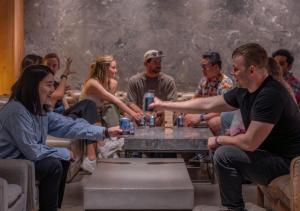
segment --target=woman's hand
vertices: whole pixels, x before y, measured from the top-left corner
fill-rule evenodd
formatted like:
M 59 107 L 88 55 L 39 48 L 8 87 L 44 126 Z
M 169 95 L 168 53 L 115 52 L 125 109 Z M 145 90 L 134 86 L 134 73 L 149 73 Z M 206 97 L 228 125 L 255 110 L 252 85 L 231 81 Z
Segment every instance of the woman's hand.
M 141 121 L 139 120 L 145 115 L 143 113 L 133 112 L 132 113 L 130 116 L 135 120 L 137 121 Z
M 70 70 L 70 68 L 72 63 L 72 59 L 70 56 L 68 59 L 67 57 L 66 63 L 66 67 L 62 75 L 69 76 L 71 74 L 75 73 L 75 72 Z
M 108 129 L 109 136 L 113 136 L 112 137 L 116 136 L 121 135 L 123 131 L 122 130 L 119 126 L 116 126 L 108 128 Z

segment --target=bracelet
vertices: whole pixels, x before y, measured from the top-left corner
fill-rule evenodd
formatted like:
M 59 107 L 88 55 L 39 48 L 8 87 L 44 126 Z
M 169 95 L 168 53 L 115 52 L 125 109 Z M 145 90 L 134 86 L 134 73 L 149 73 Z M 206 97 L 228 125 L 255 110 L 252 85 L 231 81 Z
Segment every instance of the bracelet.
M 205 119 L 204 114 L 200 114 L 200 122 L 205 121 Z
M 63 75 L 60 76 L 60 79 L 64 79 L 63 78 L 67 79 L 68 77 L 68 76 L 63 74 Z
M 218 141 L 219 136 L 216 136 L 215 139 L 215 144 L 217 147 L 222 146 Z
M 104 132 L 105 138 L 110 138 L 109 131 L 108 133 L 108 128 L 105 128 Z

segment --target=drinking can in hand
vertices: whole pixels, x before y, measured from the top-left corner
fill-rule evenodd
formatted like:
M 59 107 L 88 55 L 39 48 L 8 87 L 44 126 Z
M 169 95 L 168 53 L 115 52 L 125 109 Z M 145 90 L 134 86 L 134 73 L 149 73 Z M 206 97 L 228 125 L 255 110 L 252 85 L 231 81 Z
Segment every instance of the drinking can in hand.
M 130 122 L 129 118 L 125 117 L 121 118 L 120 117 L 119 123 L 121 124 L 119 125 L 122 130 L 123 130 L 123 134 L 130 134 Z
M 154 93 L 152 92 L 146 92 L 144 95 L 143 103 L 144 111 L 153 111 L 153 109 L 149 108 L 149 105 L 154 102 Z

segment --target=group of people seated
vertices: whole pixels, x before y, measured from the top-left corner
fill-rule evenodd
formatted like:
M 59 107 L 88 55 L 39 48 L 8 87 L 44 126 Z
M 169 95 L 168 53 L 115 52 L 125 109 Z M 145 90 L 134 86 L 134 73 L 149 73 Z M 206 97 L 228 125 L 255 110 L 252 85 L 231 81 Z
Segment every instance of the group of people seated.
M 12 93 L 9 101 L 0 111 L 0 158 L 27 159 L 35 163 L 36 178 L 40 181 L 39 201 L 41 210 L 56 210 L 61 206 L 69 163 L 75 157 L 68 149 L 48 147 L 46 143 L 47 134 L 60 137 L 86 140 L 87 151 L 81 167 L 92 174 L 95 170 L 97 156 L 106 158 L 121 148 L 123 144 L 122 138 L 116 138 L 122 131 L 119 127 L 120 114 L 126 115 L 138 124 L 141 119 L 155 115 L 155 124 L 159 127 L 164 121 L 163 110 L 167 109 L 184 114 L 184 126 L 197 126 L 204 121 L 215 135 L 208 140 L 208 148 L 213 151 L 223 205 L 231 210 L 244 210 L 244 203 L 241 193 L 241 183 L 245 179 L 261 184 L 266 184 L 276 177 L 288 173 L 291 159 L 300 154 L 300 119 L 298 105 L 300 101 L 300 82 L 291 72 L 293 57 L 289 51 L 282 49 L 273 53 L 272 57 L 268 57 L 264 48 L 254 42 L 238 47 L 232 54 L 233 63 L 232 74 L 234 82 L 222 72 L 222 62 L 219 53 L 211 51 L 203 54 L 201 59 L 202 77 L 192 100 L 177 102 L 177 90 L 173 77 L 161 72 L 163 51 L 149 50 L 144 55 L 145 70 L 131 77 L 128 82 L 127 99 L 125 103 L 115 96 L 119 84 L 116 80 L 117 62 L 111 55 L 100 56 L 90 64 L 88 76 L 83 84 L 79 102 L 70 107 L 64 96 L 68 88 L 67 78 L 74 73 L 71 69 L 72 59 L 68 58 L 58 83 L 53 78 L 60 68 L 60 58 L 53 52 L 43 57 L 32 54 L 28 55 L 23 59 L 20 77 L 12 87 Z M 143 107 L 144 94 L 151 90 L 156 95 L 155 102 L 150 105 L 156 112 L 144 112 Z

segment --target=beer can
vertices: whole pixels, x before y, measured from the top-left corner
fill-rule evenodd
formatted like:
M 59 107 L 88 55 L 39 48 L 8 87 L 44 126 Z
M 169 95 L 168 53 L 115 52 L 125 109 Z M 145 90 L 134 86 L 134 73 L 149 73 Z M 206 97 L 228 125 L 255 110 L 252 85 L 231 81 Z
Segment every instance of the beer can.
M 130 122 L 130 135 L 134 135 L 135 133 L 135 128 L 133 122 Z
M 178 115 L 176 119 L 176 123 L 177 127 L 183 127 L 184 124 L 183 123 L 184 119 L 183 121 L 183 116 L 182 115 Z
M 145 122 L 145 117 L 143 116 L 140 120 L 139 126 L 144 127 L 146 125 Z
M 121 117 L 123 118 L 120 118 L 119 123 L 120 123 L 120 127 L 123 131 L 123 134 L 130 134 L 130 122 L 129 118 L 125 117 Z
M 151 109 L 150 110 L 149 105 L 154 102 L 154 93 L 152 92 L 147 92 L 144 94 L 144 98 L 143 103 L 144 111 L 153 111 L 153 109 Z
M 149 127 L 155 127 L 155 119 L 153 115 L 151 115 L 149 119 Z

